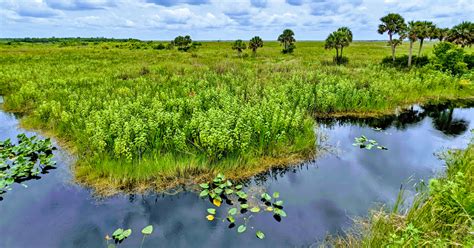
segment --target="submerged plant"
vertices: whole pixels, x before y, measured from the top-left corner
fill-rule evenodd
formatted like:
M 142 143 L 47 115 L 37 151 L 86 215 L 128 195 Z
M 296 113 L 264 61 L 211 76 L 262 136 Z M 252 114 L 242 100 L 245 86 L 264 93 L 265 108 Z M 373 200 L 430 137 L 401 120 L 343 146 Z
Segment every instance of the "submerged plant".
M 369 140 L 366 136 L 362 135 L 363 136 L 357 137 L 355 139 L 355 143 L 353 143 L 354 146 L 358 146 L 362 149 L 366 148 L 364 149 L 370 150 L 375 147 L 376 148 L 382 150 L 387 150 L 389 149 L 384 146 L 379 145 L 377 141 L 370 139 Z
M 280 195 L 279 192 L 275 192 L 271 195 L 266 192 L 264 192 L 259 195 L 246 192 L 243 189 L 243 185 L 239 184 L 235 184 L 230 180 L 225 178 L 223 174 L 219 173 L 213 180 L 211 183 L 207 183 L 199 184 L 202 190 L 200 193 L 200 197 L 207 197 L 212 204 L 219 209 L 224 201 L 229 207 L 225 218 L 221 218 L 216 217 L 218 211 L 214 208 L 208 208 L 206 218 L 209 222 L 220 218 L 223 222 L 229 222 L 229 228 L 234 228 L 238 223 L 237 232 L 240 233 L 245 233 L 249 226 L 252 230 L 254 227 L 249 225 L 249 223 L 254 214 L 267 212 L 272 213 L 275 220 L 280 221 L 282 217 L 286 217 L 287 215 L 283 208 L 283 201 L 279 199 Z M 261 230 L 256 231 L 256 236 L 260 239 L 264 239 L 265 235 Z M 252 201 L 251 199 L 257 199 L 256 201 Z
M 10 139 L 0 141 L 0 198 L 6 191 L 11 190 L 10 184 L 11 185 L 16 182 L 19 183 L 29 180 L 33 178 L 37 178 L 40 174 L 45 173 L 50 169 L 55 168 L 55 163 L 52 152 L 56 149 L 52 144 L 50 139 L 40 140 L 36 136 L 28 137 L 24 134 L 20 134 L 17 136 L 18 144 L 13 144 Z M 22 185 L 26 187 L 23 183 Z

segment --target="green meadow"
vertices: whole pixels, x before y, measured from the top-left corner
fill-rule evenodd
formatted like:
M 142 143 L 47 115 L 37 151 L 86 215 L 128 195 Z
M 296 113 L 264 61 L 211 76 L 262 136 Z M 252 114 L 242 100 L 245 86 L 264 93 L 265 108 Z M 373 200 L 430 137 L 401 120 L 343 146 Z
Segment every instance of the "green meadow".
M 392 54 L 386 42 L 354 42 L 344 50 L 343 56 L 348 58 L 348 63 L 337 65 L 332 61 L 336 51 L 324 49 L 324 42 L 297 41 L 293 54 L 282 54 L 280 43 L 266 41 L 254 56 L 248 49 L 239 57 L 230 42 L 202 42 L 200 46 L 187 52 L 153 48 L 159 43 L 109 42 L 86 42 L 70 45 L 54 43 L 37 44 L 0 42 L 0 94 L 5 98 L 4 109 L 22 115 L 22 126 L 36 129 L 55 137 L 78 157 L 74 168 L 76 180 L 92 187 L 104 194 L 123 191 L 170 188 L 180 183 L 203 181 L 220 172 L 231 178 L 247 177 L 275 166 L 284 166 L 300 162 L 315 156 L 316 148 L 315 116 L 370 116 L 392 113 L 399 106 L 451 99 L 473 98 L 474 92 L 472 72 L 456 77 L 428 66 L 405 69 L 380 64 L 384 58 Z M 431 57 L 434 42 L 425 42 L 422 54 Z M 408 43 L 397 46 L 397 56 L 408 54 Z M 473 48 L 464 48 L 469 54 Z

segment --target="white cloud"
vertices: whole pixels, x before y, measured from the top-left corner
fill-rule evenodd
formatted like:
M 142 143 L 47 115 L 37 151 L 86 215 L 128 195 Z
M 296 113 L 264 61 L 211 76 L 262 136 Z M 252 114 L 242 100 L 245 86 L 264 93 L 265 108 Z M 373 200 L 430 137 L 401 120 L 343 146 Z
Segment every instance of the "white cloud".
M 450 27 L 464 20 L 470 20 L 474 11 L 472 0 L 455 0 L 451 1 L 433 0 L 312 0 L 133 0 L 0 0 L 1 36 L 5 37 L 32 36 L 94 36 L 131 37 L 146 39 L 169 39 L 178 34 L 191 34 L 194 39 L 233 39 L 251 37 L 258 34 L 265 39 L 275 39 L 284 28 L 293 28 L 297 39 L 324 39 L 328 33 L 341 26 L 348 26 L 353 30 L 355 39 L 382 39 L 386 38 L 377 34 L 376 29 L 380 17 L 390 12 L 400 13 L 407 20 L 430 20 L 443 27 Z

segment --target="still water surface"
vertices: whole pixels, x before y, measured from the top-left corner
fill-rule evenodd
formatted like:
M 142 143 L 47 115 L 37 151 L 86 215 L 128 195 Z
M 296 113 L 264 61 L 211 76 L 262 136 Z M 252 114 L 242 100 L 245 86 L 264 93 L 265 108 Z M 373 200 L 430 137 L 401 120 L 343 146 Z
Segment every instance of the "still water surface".
M 465 148 L 471 137 L 469 130 L 474 128 L 474 108 L 461 108 L 447 109 L 439 107 L 416 107 L 400 115 L 376 119 L 357 120 L 351 119 L 319 120 L 318 132 L 326 153 L 315 160 L 290 169 L 272 171 L 252 178 L 248 187 L 264 187 L 270 192 L 279 191 L 288 216 L 278 223 L 269 215 L 264 214 L 256 215 L 252 222 L 255 227 L 264 231 L 266 235 L 266 240 L 258 240 L 252 230 L 239 234 L 222 222 L 208 222 L 204 217 L 210 203 L 200 198 L 194 193 L 185 191 L 175 195 L 150 194 L 144 195 L 120 195 L 105 199 L 94 199 L 92 192 L 71 182 L 70 166 L 74 162 L 62 150 L 55 151 L 59 169 L 51 171 L 41 179 L 27 182 L 28 189 L 16 184 L 0 203 L 0 247 L 105 247 L 104 236 L 119 227 L 133 228 L 134 232 L 120 247 L 139 247 L 141 240 L 139 230 L 150 223 L 155 227 L 155 232 L 145 242 L 144 247 L 282 247 L 309 246 L 324 238 L 328 234 L 336 234 L 349 227 L 354 217 L 366 215 L 369 209 L 385 204 L 392 205 L 402 183 L 408 190 L 413 190 L 413 185 L 421 180 L 426 180 L 443 172 L 443 163 L 434 155 L 449 148 Z M 18 128 L 18 120 L 11 114 L 0 111 L 0 141 L 9 138 L 14 139 L 17 134 L 26 131 Z M 387 147 L 387 151 L 375 150 L 363 150 L 352 145 L 354 138 L 364 134 Z M 381 127 L 383 131 L 377 131 L 372 127 Z

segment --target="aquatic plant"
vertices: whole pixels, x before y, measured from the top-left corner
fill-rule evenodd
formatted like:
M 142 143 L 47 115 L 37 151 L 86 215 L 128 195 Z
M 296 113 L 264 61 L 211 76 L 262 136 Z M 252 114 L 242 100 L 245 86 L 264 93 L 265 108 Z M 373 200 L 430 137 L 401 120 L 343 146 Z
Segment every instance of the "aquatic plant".
M 358 146 L 362 149 L 366 148 L 364 149 L 370 150 L 375 147 L 376 148 L 382 150 L 387 150 L 389 149 L 384 146 L 379 145 L 377 141 L 370 139 L 369 140 L 366 136 L 362 135 L 363 136 L 357 137 L 355 139 L 355 143 L 354 141 L 353 146 Z
M 11 185 L 16 182 L 19 183 L 26 187 L 22 182 L 38 177 L 41 173 L 45 173 L 50 169 L 55 168 L 55 162 L 53 159 L 54 156 L 52 152 L 56 149 L 51 143 L 50 139 L 38 139 L 36 136 L 28 137 L 24 134 L 20 134 L 17 136 L 18 144 L 13 144 L 10 139 L 0 141 L 0 198 L 6 191 L 11 190 Z
M 283 201 L 279 199 L 280 195 L 279 192 L 274 192 L 271 197 L 267 192 L 263 192 L 259 195 L 254 192 L 250 193 L 244 191 L 242 184 L 235 184 L 230 180 L 226 178 L 223 174 L 219 173 L 213 180 L 211 183 L 204 183 L 200 184 L 201 191 L 199 195 L 201 197 L 207 197 L 212 204 L 218 208 L 225 202 L 228 206 L 226 218 L 221 218 L 223 222 L 229 222 L 229 228 L 234 228 L 238 223 L 237 232 L 241 233 L 245 232 L 249 226 L 252 230 L 254 227 L 250 225 L 250 220 L 253 216 L 252 214 L 268 212 L 273 214 L 275 220 L 280 221 L 282 217 L 287 217 L 286 213 L 283 209 Z M 209 221 L 213 221 L 220 218 L 216 217 L 218 211 L 214 208 L 208 208 L 206 219 Z M 260 239 L 265 238 L 265 234 L 260 230 L 256 230 L 256 236 Z M 257 197 L 258 201 L 254 201 Z M 240 224 L 239 223 L 239 219 L 241 219 Z
M 107 248 L 114 248 L 118 246 L 120 244 L 126 239 L 132 235 L 132 229 L 117 228 L 113 233 L 111 238 L 108 234 L 105 237 Z M 142 248 L 146 237 L 152 234 L 154 230 L 152 225 L 148 225 L 141 230 L 143 237 L 140 246 Z M 114 241 L 114 243 L 109 243 L 110 239 Z

